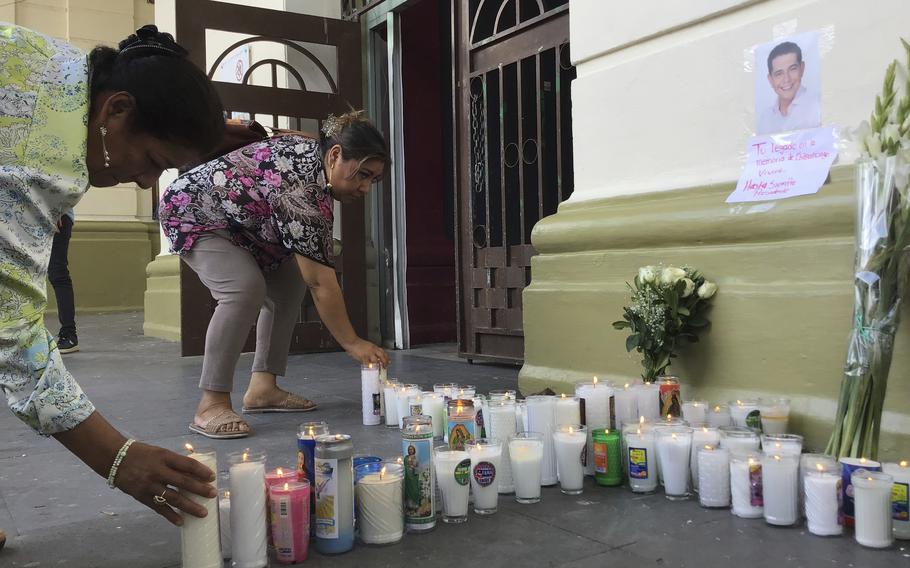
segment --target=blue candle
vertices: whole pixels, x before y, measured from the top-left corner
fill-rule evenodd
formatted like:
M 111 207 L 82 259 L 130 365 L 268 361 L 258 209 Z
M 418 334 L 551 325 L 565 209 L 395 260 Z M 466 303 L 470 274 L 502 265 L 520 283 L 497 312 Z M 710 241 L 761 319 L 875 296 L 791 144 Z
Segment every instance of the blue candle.
M 316 486 L 316 509 L 315 513 L 316 549 L 323 554 L 338 554 L 350 551 L 354 543 L 354 494 L 353 471 L 353 446 L 350 435 L 337 434 L 321 435 L 316 438 L 315 468 Z

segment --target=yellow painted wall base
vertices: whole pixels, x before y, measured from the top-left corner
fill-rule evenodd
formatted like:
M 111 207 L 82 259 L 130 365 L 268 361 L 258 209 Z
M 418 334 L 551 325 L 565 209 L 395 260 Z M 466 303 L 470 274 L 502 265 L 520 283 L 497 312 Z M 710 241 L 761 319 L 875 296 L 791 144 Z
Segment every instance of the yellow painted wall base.
M 180 341 L 181 336 L 180 285 L 180 258 L 176 255 L 157 256 L 147 267 L 147 285 L 144 298 L 144 318 L 143 331 L 145 335 L 172 341 Z
M 720 286 L 709 315 L 712 325 L 698 344 L 685 346 L 670 370 L 684 380 L 684 395 L 714 401 L 773 395 L 792 398 L 792 430 L 805 435 L 809 449 L 822 449 L 828 440 L 835 413 L 852 314 L 855 201 L 851 166 L 833 169 L 830 182 L 815 195 L 762 204 L 725 205 L 732 184 L 561 205 L 559 212 L 536 225 L 532 239 L 540 255 L 532 260 L 532 282 L 523 295 L 526 359 L 518 382 L 524 394 L 548 386 L 559 392 L 572 392 L 574 382 L 596 375 L 622 383 L 640 375 L 639 354 L 625 352 L 625 333 L 611 328 L 630 299 L 627 285 L 642 264 L 691 264 Z M 902 330 L 898 334 L 886 401 L 880 456 L 887 458 L 910 449 L 910 310 L 904 305 Z

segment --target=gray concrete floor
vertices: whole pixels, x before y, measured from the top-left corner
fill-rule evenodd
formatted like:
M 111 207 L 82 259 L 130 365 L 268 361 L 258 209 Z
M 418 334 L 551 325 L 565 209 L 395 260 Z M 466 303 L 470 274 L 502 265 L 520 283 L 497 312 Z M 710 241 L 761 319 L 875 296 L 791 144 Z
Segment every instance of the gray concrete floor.
M 589 482 L 581 496 L 569 497 L 545 488 L 541 504 L 521 505 L 501 496 L 499 513 L 490 517 L 472 516 L 464 526 L 440 526 L 430 534 L 406 536 L 400 544 L 378 548 L 359 545 L 350 553 L 336 557 L 322 557 L 312 549 L 306 565 L 348 567 L 421 566 L 712 567 L 910 567 L 910 542 L 882 551 L 863 549 L 849 536 L 819 539 L 802 528 L 772 528 L 760 520 L 741 520 L 724 510 L 704 510 L 694 502 L 669 502 L 661 495 L 635 496 L 625 488 L 598 488 Z M 215 445 L 221 457 L 246 446 L 267 452 L 271 467 L 295 463 L 296 423 L 306 419 L 326 419 L 333 431 L 353 434 L 356 452 L 392 457 L 400 448 L 396 431 L 360 425 L 359 367 L 341 353 L 293 356 L 285 385 L 319 402 L 321 410 L 307 415 L 265 415 L 249 417 L 255 434 L 246 440 L 209 442 L 186 431 L 196 402 L 201 358 L 180 358 L 178 345 L 141 336 L 142 313 L 79 317 L 81 353 L 66 356 L 66 362 L 101 412 L 122 430 L 142 440 L 178 450 L 187 440 L 197 445 Z M 104 482 L 54 441 L 37 436 L 8 412 L 0 410 L 0 525 L 11 539 L 0 555 L 0 567 L 109 567 L 154 568 L 180 566 L 180 532 L 127 496 L 108 489 Z M 427 386 L 437 381 L 477 384 L 479 391 L 516 386 L 517 368 L 460 362 L 437 347 L 394 353 L 392 375 Z M 243 355 L 235 379 L 235 394 L 245 386 L 252 357 Z

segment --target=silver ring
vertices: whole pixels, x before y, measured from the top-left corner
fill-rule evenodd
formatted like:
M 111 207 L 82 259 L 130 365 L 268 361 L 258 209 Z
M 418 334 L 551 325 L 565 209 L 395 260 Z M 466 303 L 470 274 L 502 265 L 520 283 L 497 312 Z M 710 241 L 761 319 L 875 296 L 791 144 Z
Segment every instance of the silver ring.
M 167 490 L 167 487 L 162 493 L 160 496 L 156 494 L 153 498 L 153 501 L 157 504 L 161 505 L 162 504 L 167 504 L 167 500 L 164 496 Z

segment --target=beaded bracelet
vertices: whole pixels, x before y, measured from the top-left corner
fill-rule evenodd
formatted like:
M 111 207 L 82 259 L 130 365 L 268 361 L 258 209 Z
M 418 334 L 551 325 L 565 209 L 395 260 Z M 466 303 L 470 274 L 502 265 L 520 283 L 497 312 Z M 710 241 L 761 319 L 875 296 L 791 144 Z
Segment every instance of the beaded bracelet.
M 118 452 L 116 456 L 107 479 L 107 483 L 110 488 L 115 488 L 115 478 L 119 467 L 127 452 L 130 446 L 137 440 L 130 438 L 123 445 Z

